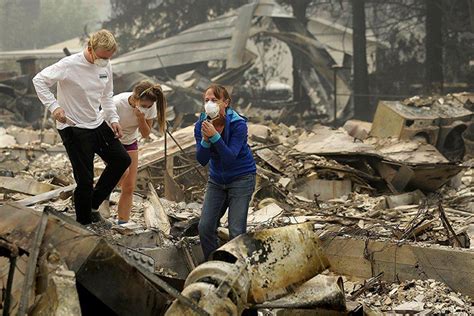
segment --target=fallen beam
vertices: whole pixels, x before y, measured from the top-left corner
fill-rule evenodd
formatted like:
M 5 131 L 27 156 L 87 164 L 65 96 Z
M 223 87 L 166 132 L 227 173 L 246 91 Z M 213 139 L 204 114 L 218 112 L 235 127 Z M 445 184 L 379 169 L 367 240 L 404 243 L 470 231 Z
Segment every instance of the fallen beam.
M 163 137 L 151 143 L 147 144 L 139 149 L 139 170 L 147 166 L 155 163 L 164 159 L 164 137 Z M 195 145 L 194 132 L 194 126 L 189 126 L 172 133 L 172 135 L 176 140 L 179 144 L 183 150 L 185 150 Z M 178 146 L 175 142 L 170 142 L 167 145 L 167 155 L 171 156 L 181 151 Z
M 23 199 L 16 202 L 17 203 L 24 206 L 29 206 L 38 203 L 50 200 L 61 196 L 61 194 L 73 191 L 76 188 L 77 184 L 72 184 L 64 187 L 60 187 L 54 190 Z M 97 181 L 99 177 L 95 177 L 93 181 Z
M 14 192 L 19 193 L 30 195 L 35 195 L 43 193 L 54 190 L 58 187 L 50 184 L 38 182 L 34 180 L 30 179 L 16 178 L 0 176 L 0 191 Z
M 274 152 L 267 148 L 260 150 L 256 152 L 257 156 L 259 157 L 269 165 L 278 171 L 284 173 L 285 169 L 285 166 L 281 159 L 277 156 Z
M 51 191 L 40 194 L 30 197 L 17 201 L 18 204 L 25 206 L 27 206 L 42 202 L 59 197 L 63 192 L 69 192 L 74 190 L 77 184 L 73 184 L 68 186 L 59 188 Z
M 443 282 L 453 290 L 474 298 L 474 252 L 469 250 L 455 249 L 443 246 L 422 246 L 414 244 L 398 244 L 392 241 L 378 241 L 337 237 L 324 240 L 322 246 L 331 266 L 331 270 L 335 273 L 363 278 L 370 278 L 383 272 L 383 279 L 389 282 L 417 279 L 433 279 Z

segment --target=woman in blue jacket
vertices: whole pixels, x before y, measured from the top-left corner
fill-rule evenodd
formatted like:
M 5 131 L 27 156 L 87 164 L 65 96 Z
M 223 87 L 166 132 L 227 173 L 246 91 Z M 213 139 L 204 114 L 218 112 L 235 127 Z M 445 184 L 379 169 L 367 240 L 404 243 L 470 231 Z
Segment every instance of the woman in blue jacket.
M 230 107 L 231 99 L 227 90 L 222 85 L 211 85 L 204 93 L 205 110 L 195 125 L 196 155 L 197 159 L 202 166 L 209 164 L 209 177 L 199 225 L 199 234 L 202 248 L 206 260 L 213 251 L 218 248 L 217 231 L 220 219 L 225 213 L 228 207 L 228 221 L 230 238 L 232 239 L 241 234 L 246 232 L 248 207 L 255 188 L 256 166 L 252 153 L 247 143 L 247 119 L 236 112 Z

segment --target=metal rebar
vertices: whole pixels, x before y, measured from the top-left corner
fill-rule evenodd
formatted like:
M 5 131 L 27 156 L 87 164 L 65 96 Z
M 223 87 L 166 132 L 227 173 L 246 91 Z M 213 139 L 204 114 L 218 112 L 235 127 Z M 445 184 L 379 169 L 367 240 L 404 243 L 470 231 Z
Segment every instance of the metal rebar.
M 3 316 L 9 316 L 10 314 L 10 310 L 9 312 L 10 307 L 11 297 L 11 293 L 13 284 L 14 274 L 16 266 L 16 261 L 17 257 L 15 256 L 11 256 L 10 259 L 10 264 L 8 277 L 7 281 L 6 292 L 5 300 L 3 306 Z
M 29 294 L 32 288 L 36 269 L 37 261 L 40 250 L 41 243 L 42 243 L 46 227 L 48 220 L 48 212 L 44 210 L 41 217 L 35 233 L 33 244 L 29 254 L 28 267 L 25 276 L 22 289 L 21 297 L 19 305 L 18 316 L 25 316 L 28 308 Z

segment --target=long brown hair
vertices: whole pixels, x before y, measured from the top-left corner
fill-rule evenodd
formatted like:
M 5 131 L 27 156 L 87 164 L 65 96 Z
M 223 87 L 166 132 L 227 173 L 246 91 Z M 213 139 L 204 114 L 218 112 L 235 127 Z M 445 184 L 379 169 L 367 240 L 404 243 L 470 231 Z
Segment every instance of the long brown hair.
M 220 100 L 227 101 L 228 101 L 228 105 L 230 105 L 231 99 L 230 95 L 226 88 L 222 85 L 216 84 L 212 84 L 204 91 L 203 96 L 203 100 L 205 96 L 205 94 L 208 90 L 212 90 L 215 97 Z
M 159 128 L 162 133 L 164 133 L 166 128 L 166 112 L 167 102 L 163 92 L 160 84 L 154 84 L 149 81 L 140 81 L 133 89 L 133 96 L 135 99 L 146 100 L 151 101 L 156 103 L 157 109 L 157 119 L 159 124 Z

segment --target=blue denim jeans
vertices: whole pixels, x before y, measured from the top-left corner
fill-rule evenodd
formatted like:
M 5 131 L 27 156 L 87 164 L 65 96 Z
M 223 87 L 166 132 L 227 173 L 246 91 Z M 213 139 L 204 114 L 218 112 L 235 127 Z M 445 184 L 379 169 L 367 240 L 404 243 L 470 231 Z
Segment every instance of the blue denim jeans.
M 199 233 L 201 245 L 205 259 L 207 260 L 212 252 L 218 248 L 217 230 L 221 218 L 225 213 L 228 207 L 228 221 L 230 240 L 246 232 L 247 224 L 247 217 L 249 204 L 255 188 L 256 174 L 248 174 L 234 180 L 229 184 L 219 184 L 209 179 L 205 195 L 201 217 L 199 223 Z

